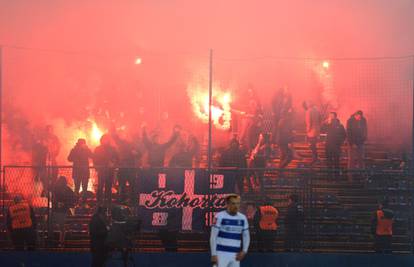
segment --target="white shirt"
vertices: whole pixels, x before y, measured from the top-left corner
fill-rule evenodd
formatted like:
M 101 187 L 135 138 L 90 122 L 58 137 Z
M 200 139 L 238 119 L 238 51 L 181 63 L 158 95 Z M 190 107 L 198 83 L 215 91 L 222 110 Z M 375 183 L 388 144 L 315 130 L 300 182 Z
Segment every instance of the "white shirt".
M 249 228 L 248 221 L 245 215 L 238 212 L 236 215 L 230 215 L 226 210 L 220 212 L 216 214 L 214 223 L 212 227 L 211 235 L 210 240 L 211 252 L 213 256 L 218 252 L 237 253 L 241 251 L 240 246 L 241 248 L 242 235 L 243 237 L 243 251 L 247 253 L 250 241 Z

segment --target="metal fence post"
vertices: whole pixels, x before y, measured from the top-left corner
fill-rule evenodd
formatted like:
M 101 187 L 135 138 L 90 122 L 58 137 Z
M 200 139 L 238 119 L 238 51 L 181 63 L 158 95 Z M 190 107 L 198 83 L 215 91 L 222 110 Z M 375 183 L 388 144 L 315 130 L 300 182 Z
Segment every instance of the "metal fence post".
M 411 89 L 412 97 L 412 140 L 411 163 L 409 167 L 409 173 L 411 177 L 412 180 L 414 176 L 414 54 L 411 59 L 412 63 L 411 65 L 412 67 L 412 78 L 411 83 L 412 91 Z M 409 184 L 411 185 L 411 212 L 410 216 L 411 224 L 411 253 L 414 254 L 414 181 L 411 180 Z
M 2 171 L 1 187 L 2 199 L 2 212 L 4 219 L 5 226 L 6 224 L 6 210 L 5 203 L 6 185 L 5 181 L 6 173 L 6 166 L 3 166 Z

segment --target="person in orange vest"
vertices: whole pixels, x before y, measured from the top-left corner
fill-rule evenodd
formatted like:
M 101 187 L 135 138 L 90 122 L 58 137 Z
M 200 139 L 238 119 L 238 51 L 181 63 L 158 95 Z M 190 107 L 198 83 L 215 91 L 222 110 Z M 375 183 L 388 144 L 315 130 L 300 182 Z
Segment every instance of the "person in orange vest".
M 279 211 L 271 203 L 270 199 L 266 198 L 259 207 L 258 207 L 254 217 L 254 222 L 255 226 L 258 245 L 258 252 L 273 252 L 273 244 L 277 229 L 278 229 L 278 225 L 277 221 L 279 216 Z
M 393 226 L 393 219 L 394 215 L 393 211 L 389 208 L 389 204 L 388 199 L 385 199 L 379 206 L 376 212 L 373 214 L 371 228 L 372 232 L 375 237 L 375 251 L 378 253 L 391 253 L 392 251 L 391 246 L 392 242 Z
M 24 250 L 26 245 L 28 250 L 34 250 L 36 241 L 36 234 L 35 230 L 36 222 L 34 213 L 33 208 L 19 195 L 14 198 L 13 204 L 10 205 L 7 212 L 7 226 L 12 239 L 13 245 L 16 250 Z

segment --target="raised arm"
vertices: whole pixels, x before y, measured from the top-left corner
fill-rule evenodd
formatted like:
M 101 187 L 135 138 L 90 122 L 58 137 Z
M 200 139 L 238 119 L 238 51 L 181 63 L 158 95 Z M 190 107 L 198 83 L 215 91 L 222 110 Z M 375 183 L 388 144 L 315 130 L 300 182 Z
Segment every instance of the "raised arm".
M 147 134 L 146 127 L 143 127 L 142 130 L 143 143 L 144 145 L 147 149 L 151 147 L 151 141 L 149 139 Z
M 168 149 L 171 145 L 173 145 L 175 141 L 176 141 L 179 136 L 179 129 L 176 125 L 176 127 L 174 127 L 172 136 L 170 138 L 167 142 L 162 145 L 164 149 Z
M 73 162 L 74 160 L 74 149 L 71 149 L 71 150 L 67 158 L 67 159 L 69 162 Z

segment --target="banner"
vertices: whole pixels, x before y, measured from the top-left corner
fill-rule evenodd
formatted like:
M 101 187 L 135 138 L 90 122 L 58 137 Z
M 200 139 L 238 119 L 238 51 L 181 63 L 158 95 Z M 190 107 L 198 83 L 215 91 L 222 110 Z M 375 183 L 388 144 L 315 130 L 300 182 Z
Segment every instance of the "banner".
M 139 188 L 139 199 L 138 214 L 142 221 L 142 226 L 143 230 L 158 230 L 163 229 L 183 231 L 202 231 L 207 227 L 215 212 L 225 209 L 225 196 L 230 193 L 234 192 L 235 181 L 233 172 L 228 172 L 212 173 L 208 178 L 208 171 L 199 169 L 188 170 L 178 169 L 169 169 L 167 170 L 143 170 L 138 174 Z

